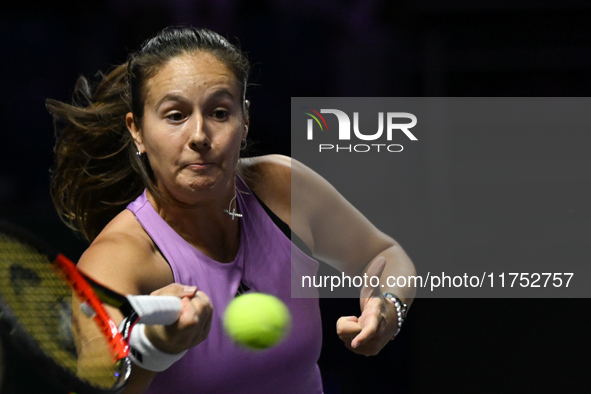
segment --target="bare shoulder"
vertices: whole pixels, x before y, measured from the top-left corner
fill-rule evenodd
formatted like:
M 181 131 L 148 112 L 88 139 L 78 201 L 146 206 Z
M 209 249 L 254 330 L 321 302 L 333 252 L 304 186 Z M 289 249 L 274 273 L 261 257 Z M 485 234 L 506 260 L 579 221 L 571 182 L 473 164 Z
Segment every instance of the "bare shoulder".
M 130 211 L 124 210 L 111 221 L 103 230 L 81 257 L 78 266 L 81 270 L 93 278 L 116 291 L 126 294 L 145 294 L 165 286 L 174 280 L 170 268 L 155 246 L 151 239 L 138 222 Z
M 316 182 L 321 179 L 315 172 L 299 161 L 290 157 L 282 155 L 266 155 L 241 160 L 241 167 L 246 176 L 245 180 L 250 188 L 260 197 L 285 193 L 289 193 L 293 185 L 302 185 L 306 182 Z
M 292 158 L 281 155 L 265 155 L 241 160 L 241 167 L 246 175 L 245 180 L 250 188 L 258 195 L 262 195 L 269 192 L 276 192 L 278 188 L 289 187 L 291 174 Z
M 290 225 L 291 195 L 291 182 L 292 166 L 293 160 L 289 157 L 281 155 L 266 155 L 241 160 L 241 166 L 245 181 L 251 190 L 278 216 L 286 223 Z
M 315 208 L 319 207 L 318 200 L 325 194 L 335 192 L 334 188 L 319 175 L 307 166 L 295 159 L 281 155 L 265 155 L 241 160 L 241 168 L 246 182 L 250 188 L 271 210 L 293 229 L 293 220 L 292 211 L 295 206 L 300 221 L 305 219 L 313 214 Z M 308 231 L 304 230 L 300 232 L 306 233 Z

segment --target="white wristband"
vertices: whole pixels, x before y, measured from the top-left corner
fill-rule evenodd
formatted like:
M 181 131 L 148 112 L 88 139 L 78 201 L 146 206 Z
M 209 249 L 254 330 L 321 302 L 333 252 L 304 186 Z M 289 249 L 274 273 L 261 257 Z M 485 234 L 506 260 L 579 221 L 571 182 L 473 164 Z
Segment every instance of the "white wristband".
M 165 325 L 170 325 L 177 321 L 182 308 L 182 303 L 180 297 L 170 296 L 159 296 L 137 295 L 128 295 L 127 298 L 130 304 L 139 317 L 139 322 L 148 325 L 154 325 L 158 324 Z
M 147 370 L 158 372 L 164 371 L 177 361 L 181 359 L 186 352 L 186 350 L 176 354 L 172 354 L 164 352 L 156 348 L 150 341 L 145 334 L 145 325 L 140 323 L 135 325 L 135 326 L 131 331 L 129 343 L 130 347 L 130 359 L 137 365 Z

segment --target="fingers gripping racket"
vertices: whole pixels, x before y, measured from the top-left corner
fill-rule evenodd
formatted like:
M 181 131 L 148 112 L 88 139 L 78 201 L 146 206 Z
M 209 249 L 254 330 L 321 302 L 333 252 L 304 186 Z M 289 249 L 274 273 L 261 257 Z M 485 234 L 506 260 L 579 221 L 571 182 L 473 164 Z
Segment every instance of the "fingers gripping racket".
M 79 272 L 71 261 L 61 254 L 52 251 L 29 233 L 10 224 L 0 221 L 0 334 L 39 367 L 40 371 L 66 392 L 87 393 L 118 393 L 123 391 L 131 370 L 130 349 L 127 340 L 134 325 L 138 322 L 146 324 L 172 324 L 177 320 L 181 309 L 180 298 L 168 296 L 124 296 L 103 286 Z M 104 309 L 102 302 L 118 308 L 126 318 L 120 330 Z

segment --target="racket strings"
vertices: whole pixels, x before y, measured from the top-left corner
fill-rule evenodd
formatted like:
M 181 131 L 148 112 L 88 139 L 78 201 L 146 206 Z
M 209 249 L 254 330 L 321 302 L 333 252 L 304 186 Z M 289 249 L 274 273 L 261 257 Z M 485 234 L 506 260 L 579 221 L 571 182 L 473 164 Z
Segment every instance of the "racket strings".
M 6 311 L 5 304 L 9 308 L 20 328 L 33 338 L 40 349 L 50 358 L 72 374 L 99 388 L 110 388 L 116 385 L 119 378 L 118 366 L 111 355 L 107 341 L 94 320 L 81 313 L 79 307 L 81 303 L 64 278 L 62 272 L 49 263 L 48 258 L 33 247 L 0 232 L 0 302 Z

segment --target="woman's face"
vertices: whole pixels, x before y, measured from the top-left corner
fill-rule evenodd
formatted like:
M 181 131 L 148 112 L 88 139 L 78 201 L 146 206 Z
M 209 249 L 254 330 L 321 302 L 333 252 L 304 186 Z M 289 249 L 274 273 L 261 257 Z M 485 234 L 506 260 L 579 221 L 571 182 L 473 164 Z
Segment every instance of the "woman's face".
M 239 156 L 241 142 L 247 135 L 246 115 L 242 110 L 241 86 L 232 72 L 214 56 L 206 52 L 193 52 L 180 55 L 167 62 L 146 84 L 146 99 L 142 125 L 136 125 L 131 114 L 127 114 L 127 125 L 134 139 L 139 152 L 146 153 L 156 178 L 159 188 L 181 202 L 190 203 L 206 196 L 218 198 L 226 193 L 234 192 L 234 175 Z

